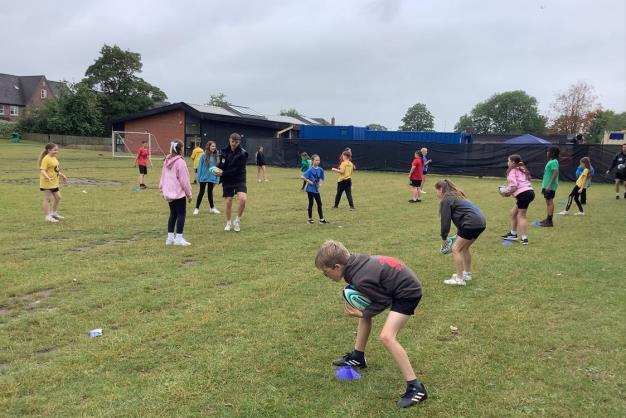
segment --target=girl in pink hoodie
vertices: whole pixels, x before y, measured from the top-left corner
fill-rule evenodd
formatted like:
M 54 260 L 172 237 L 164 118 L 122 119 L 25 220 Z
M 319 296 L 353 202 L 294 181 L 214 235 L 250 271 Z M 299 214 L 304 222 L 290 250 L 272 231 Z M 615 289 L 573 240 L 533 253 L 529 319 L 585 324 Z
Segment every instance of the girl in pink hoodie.
M 520 156 L 521 155 L 514 154 L 508 157 L 507 186 L 499 193 L 503 196 L 514 196 L 516 199 L 516 203 L 511 210 L 511 231 L 502 236 L 505 240 L 509 240 L 513 241 L 518 239 L 517 229 L 518 225 L 521 233 L 521 244 L 528 245 L 528 239 L 526 233 L 527 229 L 526 214 L 530 203 L 534 200 L 535 196 L 530 180 L 530 174 Z
M 170 154 L 165 158 L 160 179 L 159 188 L 164 199 L 169 202 L 170 214 L 168 222 L 168 233 L 166 241 L 166 245 L 173 245 L 185 246 L 192 245 L 183 238 L 183 233 L 186 214 L 186 197 L 190 203 L 192 199 L 192 192 L 187 165 L 183 156 L 183 143 L 179 140 L 173 140 L 170 145 Z

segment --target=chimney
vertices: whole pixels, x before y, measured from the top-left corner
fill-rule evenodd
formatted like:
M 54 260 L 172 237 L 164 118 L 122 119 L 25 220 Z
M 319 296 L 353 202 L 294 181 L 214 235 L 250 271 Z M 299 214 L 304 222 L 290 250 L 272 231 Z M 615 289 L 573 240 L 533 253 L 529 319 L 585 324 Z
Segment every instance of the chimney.
M 331 118 L 331 122 L 330 124 L 334 126 L 335 124 L 335 118 L 333 115 Z

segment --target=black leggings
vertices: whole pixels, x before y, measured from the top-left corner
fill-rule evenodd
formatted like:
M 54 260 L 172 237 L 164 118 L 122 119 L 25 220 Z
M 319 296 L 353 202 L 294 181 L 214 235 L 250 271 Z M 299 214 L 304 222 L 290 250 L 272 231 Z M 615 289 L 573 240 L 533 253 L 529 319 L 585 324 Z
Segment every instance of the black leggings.
M 343 192 L 345 191 L 346 196 L 350 207 L 354 209 L 354 206 L 351 191 L 351 183 L 352 185 L 351 179 L 346 179 L 337 183 L 337 191 L 336 193 L 334 207 L 338 207 Z
M 565 209 L 567 211 L 569 211 L 573 201 L 575 201 L 577 206 L 578 206 L 580 212 L 584 212 L 584 210 L 581 203 L 579 198 L 580 196 L 581 195 L 577 192 L 581 189 L 576 185 L 573 189 L 571 193 L 569 194 L 568 199 L 567 205 Z
M 205 188 L 207 188 L 207 195 L 210 208 L 213 209 L 214 207 L 213 193 L 213 189 L 216 183 L 208 182 L 200 182 L 200 188 L 196 203 L 196 209 L 199 209 L 202 200 L 205 192 Z
M 320 220 L 324 218 L 322 208 L 322 203 L 321 198 L 319 193 L 307 192 L 308 198 L 308 209 L 307 207 L 308 218 L 310 219 L 312 218 L 312 214 L 313 202 L 315 200 L 317 206 L 317 210 Z
M 181 234 L 183 233 L 186 215 L 186 198 L 185 197 L 168 202 L 170 210 L 170 215 L 168 221 L 168 233 L 173 233 L 176 226 L 176 233 Z

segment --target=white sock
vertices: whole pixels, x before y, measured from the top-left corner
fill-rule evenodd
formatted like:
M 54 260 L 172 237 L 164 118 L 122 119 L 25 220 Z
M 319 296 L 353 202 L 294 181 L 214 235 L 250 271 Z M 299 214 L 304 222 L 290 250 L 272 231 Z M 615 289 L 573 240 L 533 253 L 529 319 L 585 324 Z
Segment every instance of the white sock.
M 521 238 L 523 239 L 527 239 L 527 236 L 526 235 L 522 235 Z
M 517 231 L 515 230 L 511 230 L 511 234 L 513 235 L 517 235 Z
M 238 215 L 235 219 L 235 223 L 240 223 L 240 218 Z
M 174 233 L 170 233 L 168 232 L 167 236 L 167 240 L 174 240 Z
M 176 234 L 175 236 L 175 240 L 182 240 L 183 238 L 183 234 Z
M 472 272 L 464 271 L 463 272 L 463 276 L 471 276 L 472 274 Z
M 226 224 L 229 225 L 231 225 L 231 220 L 227 220 Z

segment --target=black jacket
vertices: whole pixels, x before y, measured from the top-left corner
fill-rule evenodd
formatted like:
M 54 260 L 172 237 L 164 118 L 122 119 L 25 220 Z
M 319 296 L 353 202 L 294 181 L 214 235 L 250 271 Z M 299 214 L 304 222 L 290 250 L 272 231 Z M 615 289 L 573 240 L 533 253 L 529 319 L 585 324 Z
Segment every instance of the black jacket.
M 247 151 L 240 146 L 233 152 L 229 144 L 228 146 L 222 149 L 220 155 L 220 160 L 218 167 L 224 172 L 220 178 L 221 184 L 231 185 L 246 184 L 246 164 L 248 157 Z

